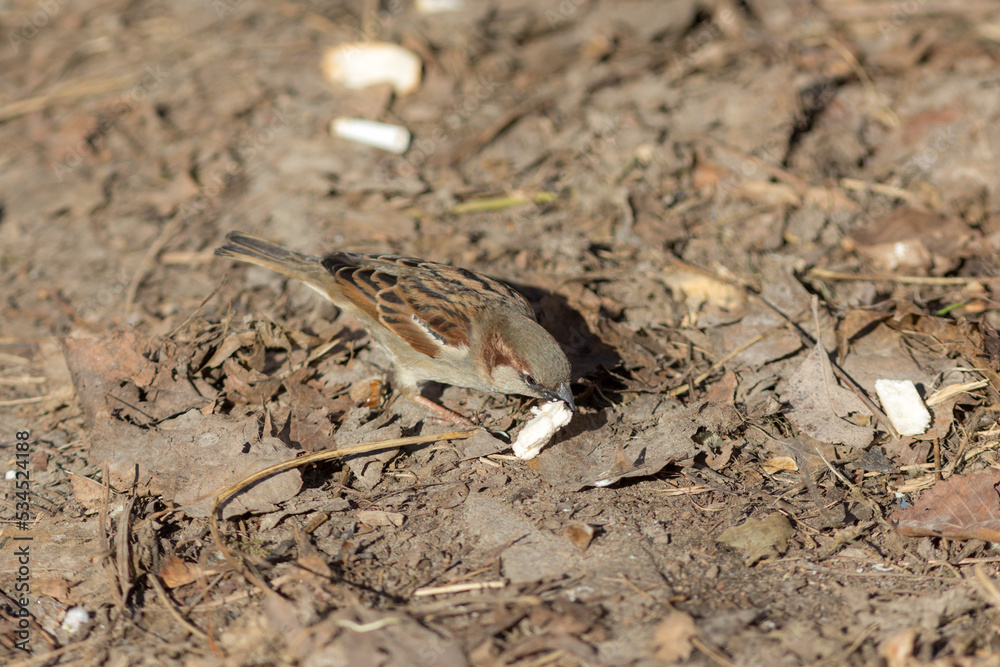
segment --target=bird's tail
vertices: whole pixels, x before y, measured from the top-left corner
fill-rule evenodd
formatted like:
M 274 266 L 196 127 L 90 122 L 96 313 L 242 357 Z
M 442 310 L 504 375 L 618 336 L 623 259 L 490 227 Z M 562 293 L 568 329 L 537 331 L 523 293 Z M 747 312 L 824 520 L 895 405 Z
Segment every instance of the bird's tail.
M 229 257 L 248 262 L 277 271 L 292 278 L 302 281 L 324 294 L 328 291 L 325 287 L 331 275 L 323 266 L 320 258 L 293 251 L 241 232 L 234 231 L 227 235 L 227 244 L 216 249 L 214 254 L 225 257 Z

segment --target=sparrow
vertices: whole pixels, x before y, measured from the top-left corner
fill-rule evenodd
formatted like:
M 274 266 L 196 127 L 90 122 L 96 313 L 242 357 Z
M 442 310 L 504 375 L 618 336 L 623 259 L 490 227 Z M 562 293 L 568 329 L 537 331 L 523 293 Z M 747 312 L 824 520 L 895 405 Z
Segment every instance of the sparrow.
M 421 383 L 431 381 L 497 394 L 513 394 L 564 402 L 570 410 L 576 410 L 570 388 L 571 367 L 567 357 L 551 334 L 537 323 L 532 307 L 520 293 L 499 281 L 465 269 L 419 259 L 389 255 L 337 252 L 319 258 L 291 250 L 235 230 L 226 236 L 228 243 L 216 249 L 215 254 L 248 262 L 280 272 L 302 282 L 357 319 L 384 350 L 392 362 L 397 389 L 404 396 L 428 408 L 447 421 L 466 427 L 475 426 L 468 419 L 420 395 Z

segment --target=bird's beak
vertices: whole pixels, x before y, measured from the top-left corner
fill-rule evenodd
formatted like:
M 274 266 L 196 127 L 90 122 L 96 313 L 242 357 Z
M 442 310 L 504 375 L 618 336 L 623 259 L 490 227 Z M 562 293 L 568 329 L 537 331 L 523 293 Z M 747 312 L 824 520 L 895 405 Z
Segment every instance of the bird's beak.
M 556 391 L 551 392 L 549 397 L 554 400 L 562 400 L 571 411 L 575 411 L 576 407 L 573 398 L 572 392 L 568 382 L 563 382 Z

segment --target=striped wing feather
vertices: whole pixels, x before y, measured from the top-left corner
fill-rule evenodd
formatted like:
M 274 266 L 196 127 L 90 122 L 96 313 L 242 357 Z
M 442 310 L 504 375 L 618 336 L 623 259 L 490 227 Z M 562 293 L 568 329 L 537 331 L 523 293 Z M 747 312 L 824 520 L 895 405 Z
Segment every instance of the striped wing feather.
M 344 298 L 397 335 L 415 350 L 432 357 L 438 356 L 444 346 L 457 348 L 469 346 L 468 332 L 477 314 L 511 309 L 533 319 L 533 311 L 522 295 L 503 283 L 467 270 L 417 259 L 384 255 L 365 255 L 353 253 L 337 253 L 323 258 L 323 266 L 333 275 Z

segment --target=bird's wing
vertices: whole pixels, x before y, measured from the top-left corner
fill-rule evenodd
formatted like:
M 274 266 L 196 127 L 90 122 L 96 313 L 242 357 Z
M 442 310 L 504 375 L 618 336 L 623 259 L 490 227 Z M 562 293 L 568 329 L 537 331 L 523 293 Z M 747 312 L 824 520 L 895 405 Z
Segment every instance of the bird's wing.
M 469 346 L 469 331 L 477 317 L 483 317 L 493 312 L 515 312 L 534 319 L 533 309 L 521 294 L 501 282 L 464 269 L 417 259 L 387 255 L 365 255 L 353 253 L 336 253 L 322 259 L 323 266 L 334 276 L 337 287 L 345 299 L 391 331 L 417 351 L 432 357 L 440 355 L 445 348 L 460 348 Z

